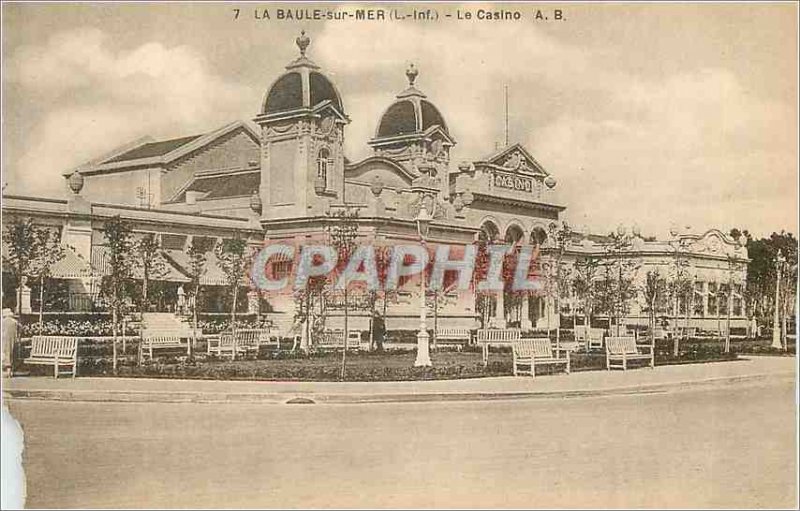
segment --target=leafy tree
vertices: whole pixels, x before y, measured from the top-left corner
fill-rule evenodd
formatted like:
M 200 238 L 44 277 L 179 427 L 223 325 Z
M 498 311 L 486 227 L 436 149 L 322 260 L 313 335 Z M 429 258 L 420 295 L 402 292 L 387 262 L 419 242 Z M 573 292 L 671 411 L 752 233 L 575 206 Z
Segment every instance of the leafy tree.
M 685 305 L 686 321 L 686 325 L 688 328 L 688 318 L 691 306 L 690 301 L 694 294 L 694 287 L 693 278 L 690 273 L 691 267 L 691 262 L 686 252 L 682 250 L 680 246 L 676 245 L 671 265 L 668 283 L 668 292 L 673 308 L 674 325 L 673 326 L 673 355 L 677 357 L 679 353 L 680 338 L 675 327 L 677 327 L 681 303 Z
M 598 279 L 600 267 L 600 261 L 594 257 L 582 257 L 577 259 L 574 265 L 575 271 L 572 281 L 573 291 L 578 298 L 582 303 L 585 319 L 585 326 L 591 326 L 592 322 L 596 298 L 596 283 Z
M 549 225 L 549 239 L 553 248 L 553 261 L 552 270 L 549 274 L 551 284 L 548 286 L 554 299 L 554 304 L 557 315 L 556 336 L 556 345 L 560 345 L 561 305 L 561 297 L 568 293 L 570 280 L 570 273 L 563 260 L 564 253 L 572 235 L 572 231 L 567 222 L 562 222 L 560 227 L 554 222 Z
M 371 305 L 374 318 L 374 313 L 378 308 L 378 303 L 380 303 L 381 316 L 385 324 L 387 313 L 388 302 L 397 297 L 397 290 L 389 290 L 386 285 L 391 259 L 391 248 L 384 246 L 375 248 L 376 271 L 378 276 L 379 282 L 378 290 L 370 291 L 371 299 Z M 383 351 L 385 338 L 373 339 L 371 338 L 371 345 L 374 344 L 376 351 Z M 373 330 L 371 327 L 371 335 Z
M 38 243 L 37 241 L 38 250 L 34 257 L 32 268 L 32 274 L 39 279 L 39 324 L 43 324 L 44 294 L 45 282 L 50 277 L 53 266 L 64 257 L 64 248 L 61 246 L 59 237 L 57 232 L 46 228 L 42 228 L 37 230 Z
M 358 235 L 358 209 L 349 207 L 337 209 L 330 213 L 329 217 L 332 221 L 326 227 L 330 242 L 337 251 L 338 257 L 338 267 L 344 269 L 356 247 L 355 241 Z M 348 291 L 349 285 L 345 285 L 343 292 L 344 330 L 344 338 L 340 379 L 345 378 L 348 331 L 349 306 L 348 299 Z
M 194 354 L 193 350 L 197 340 L 198 322 L 198 315 L 197 311 L 202 283 L 202 279 L 206 272 L 206 261 L 207 263 L 206 251 L 207 247 L 196 237 L 193 237 L 187 251 L 189 262 L 187 270 L 190 281 L 189 283 L 190 305 L 192 312 L 193 330 L 192 334 L 193 338 L 189 350 L 189 359 L 193 358 Z
M 644 295 L 646 302 L 646 310 L 648 314 L 648 323 L 651 341 L 654 346 L 655 338 L 654 332 L 655 328 L 657 308 L 659 303 L 667 291 L 667 284 L 666 279 L 662 277 L 658 269 L 647 271 L 645 280 Z
M 782 231 L 778 233 L 774 232 L 767 238 L 756 239 L 746 230 L 741 230 L 741 235 L 745 237 L 749 261 L 747 265 L 747 273 L 745 287 L 745 297 L 746 307 L 749 312 L 762 326 L 771 324 L 775 305 L 775 284 L 777 280 L 777 274 L 775 266 L 778 251 L 781 251 L 786 259 L 788 271 L 783 274 L 791 274 L 791 269 L 797 267 L 797 253 L 798 241 L 793 234 Z M 789 295 L 794 286 L 790 285 L 782 288 L 790 291 Z
M 160 247 L 154 233 L 148 233 L 142 237 L 139 241 L 134 244 L 134 251 L 137 258 L 136 264 L 142 272 L 142 281 L 141 310 L 145 311 L 149 310 L 149 295 L 148 297 L 149 283 L 152 280 L 158 280 L 166 275 L 167 269 L 160 255 Z
M 38 233 L 38 229 L 30 218 L 16 218 L 7 225 L 4 234 L 4 247 L 3 260 L 10 270 L 17 284 L 16 308 L 17 314 L 21 314 L 22 291 L 26 278 L 31 276 L 35 263 L 36 256 L 40 251 L 41 238 Z
M 604 275 L 600 288 L 600 302 L 609 317 L 609 330 L 613 322 L 619 328 L 623 318 L 628 314 L 631 300 L 635 298 L 637 292 L 635 284 L 635 278 L 639 265 L 633 258 L 631 252 L 633 247 L 630 239 L 624 234 L 610 233 L 610 242 L 606 246 L 606 253 L 602 264 Z
M 106 261 L 107 273 L 103 278 L 101 285 L 101 294 L 107 303 L 112 312 L 113 352 L 113 372 L 117 372 L 117 337 L 119 329 L 119 322 L 126 309 L 126 299 L 132 294 L 133 272 L 133 259 L 132 255 L 133 247 L 132 232 L 129 224 L 118 215 L 106 221 L 104 233 L 105 243 L 107 250 L 107 257 Z
M 222 239 L 215 247 L 215 255 L 220 267 L 225 275 L 226 282 L 230 293 L 232 302 L 231 309 L 231 328 L 234 332 L 236 328 L 236 312 L 239 289 L 246 275 L 249 263 L 249 258 L 247 252 L 247 244 L 237 232 L 234 238 Z
M 305 334 L 300 347 L 302 351 L 307 352 L 309 348 L 308 344 L 311 339 L 323 335 L 327 310 L 327 297 L 329 289 L 329 282 L 325 276 L 310 276 L 307 280 L 304 288 L 295 290 L 292 295 L 295 305 L 295 312 L 294 323 L 305 325 Z

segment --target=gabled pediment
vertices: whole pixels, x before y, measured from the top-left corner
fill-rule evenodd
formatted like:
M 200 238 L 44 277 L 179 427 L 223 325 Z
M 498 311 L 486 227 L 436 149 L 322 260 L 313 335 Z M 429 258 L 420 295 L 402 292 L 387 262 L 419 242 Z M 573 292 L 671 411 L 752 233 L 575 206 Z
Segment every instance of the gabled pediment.
M 385 187 L 402 188 L 409 186 L 416 177 L 404 167 L 396 162 L 388 158 L 380 156 L 372 156 L 358 162 L 349 164 L 345 169 L 345 176 L 348 180 L 352 180 L 372 184 L 377 182 Z
M 349 123 L 350 119 L 343 113 L 339 111 L 331 100 L 326 100 L 321 102 L 313 108 L 313 113 L 321 116 L 328 115 L 332 115 L 340 121 L 345 123 Z
M 541 175 L 545 176 L 549 174 L 533 156 L 520 144 L 516 143 L 497 152 L 484 159 L 483 162 L 509 171 Z

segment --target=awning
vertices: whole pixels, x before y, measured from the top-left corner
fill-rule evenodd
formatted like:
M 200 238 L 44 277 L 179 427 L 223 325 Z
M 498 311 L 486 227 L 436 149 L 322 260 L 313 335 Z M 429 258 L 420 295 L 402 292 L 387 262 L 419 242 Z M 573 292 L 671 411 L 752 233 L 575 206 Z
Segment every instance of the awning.
M 216 256 L 213 252 L 206 252 L 205 257 L 204 272 L 200 280 L 200 285 L 209 285 L 218 286 L 227 285 L 226 275 L 219 266 Z M 188 254 L 180 250 L 169 249 L 163 251 L 166 257 L 182 271 L 184 275 L 189 275 L 191 266 Z
M 53 265 L 50 271 L 51 278 L 60 279 L 67 279 L 91 277 L 94 273 L 93 269 L 90 263 L 76 252 L 71 247 L 67 246 L 64 249 L 64 256 L 57 262 Z
M 160 262 L 159 269 L 163 271 L 159 274 L 150 276 L 150 280 L 156 281 L 179 282 L 184 283 L 190 280 L 164 255 L 162 250 L 156 254 L 156 261 Z M 91 264 L 95 271 L 96 276 L 102 276 L 107 275 L 111 272 L 108 266 L 108 251 L 107 247 L 101 246 L 92 247 L 92 260 Z M 144 276 L 143 269 L 137 264 L 133 264 L 133 279 L 142 280 Z
M 52 265 L 49 277 L 56 279 L 67 279 L 93 277 L 94 273 L 91 264 L 81 256 L 72 248 L 68 246 L 62 246 L 63 250 L 63 257 L 57 262 Z M 2 267 L 2 272 L 11 272 L 11 269 L 7 267 L 5 260 L 3 260 Z M 4 254 L 7 249 L 5 243 L 3 243 L 3 248 Z

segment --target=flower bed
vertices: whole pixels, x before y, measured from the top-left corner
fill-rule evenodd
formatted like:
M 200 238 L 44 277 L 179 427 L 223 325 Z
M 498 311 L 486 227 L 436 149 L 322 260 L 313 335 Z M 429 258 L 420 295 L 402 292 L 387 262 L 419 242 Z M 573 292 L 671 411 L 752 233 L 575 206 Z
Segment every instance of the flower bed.
M 204 346 L 198 346 L 196 359 L 189 362 L 180 350 L 158 356 L 155 360 L 136 365 L 136 344 L 129 343 L 126 355 L 120 357 L 118 377 L 135 377 L 197 379 L 303 381 L 338 381 L 340 372 L 341 353 L 327 351 L 307 354 L 283 352 L 262 352 L 260 358 L 234 361 L 217 359 L 206 355 Z M 511 353 L 506 349 L 491 350 L 488 367 L 483 367 L 481 353 L 470 350 L 463 352 L 439 351 L 431 355 L 434 364 L 432 368 L 413 368 L 415 354 L 414 350 L 382 352 L 354 352 L 347 357 L 346 381 L 401 381 L 474 378 L 512 375 Z M 736 359 L 736 353 L 726 354 L 710 352 L 695 353 L 689 352 L 677 358 L 667 355 L 657 355 L 656 365 L 664 365 L 732 360 Z M 85 376 L 112 376 L 111 357 L 85 355 L 82 348 L 79 373 Z M 574 353 L 571 358 L 573 372 L 605 370 L 605 354 L 598 353 Z M 546 366 L 541 368 L 543 374 L 550 372 L 553 368 Z

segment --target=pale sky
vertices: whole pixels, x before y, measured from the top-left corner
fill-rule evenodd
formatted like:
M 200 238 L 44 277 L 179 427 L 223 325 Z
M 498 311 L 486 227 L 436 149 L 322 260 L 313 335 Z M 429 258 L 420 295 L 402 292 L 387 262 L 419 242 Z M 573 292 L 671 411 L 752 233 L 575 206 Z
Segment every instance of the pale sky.
M 639 224 L 644 234 L 664 237 L 671 225 L 691 226 L 691 230 L 745 228 L 760 236 L 781 228 L 797 233 L 798 120 L 797 99 L 797 7 L 793 4 L 505 4 L 523 13 L 522 22 L 459 21 L 443 17 L 459 10 L 477 13 L 480 4 L 405 4 L 404 10 L 436 8 L 440 21 L 356 21 L 300 22 L 273 19 L 277 7 L 347 9 L 353 5 L 203 4 L 116 4 L 40 5 L 3 3 L 3 180 L 9 192 L 57 197 L 65 194 L 61 172 L 139 137 L 169 138 L 206 132 L 233 121 L 253 119 L 269 85 L 298 53 L 293 41 L 303 27 L 312 39 L 308 54 L 338 86 L 351 121 L 346 132 L 347 156 L 353 161 L 371 154 L 366 142 L 373 136 L 380 114 L 406 85 L 404 70 L 412 60 L 421 71 L 416 84 L 440 108 L 458 144 L 452 153 L 453 163 L 486 157 L 504 137 L 503 86 L 509 85 L 510 142 L 522 142 L 558 182 L 568 222 L 603 234 L 621 224 Z M 534 9 L 564 10 L 565 21 L 535 22 Z M 253 10 L 272 9 L 273 20 L 255 20 Z M 239 20 L 232 15 L 235 7 L 241 8 Z

